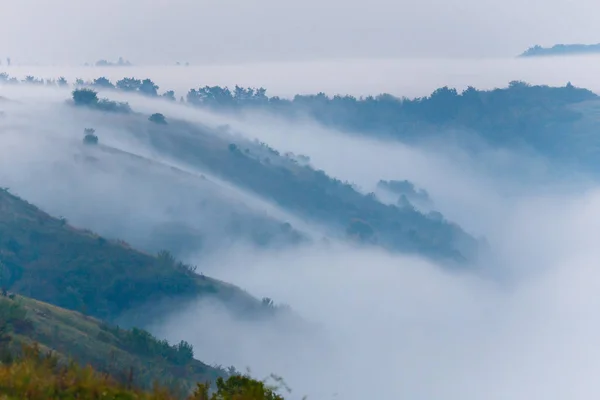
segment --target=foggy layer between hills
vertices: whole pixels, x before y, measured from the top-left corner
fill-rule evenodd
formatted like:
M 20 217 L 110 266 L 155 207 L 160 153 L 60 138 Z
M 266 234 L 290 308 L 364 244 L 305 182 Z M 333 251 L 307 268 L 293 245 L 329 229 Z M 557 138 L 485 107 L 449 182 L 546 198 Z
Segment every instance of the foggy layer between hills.
M 2 90 L 4 115 L 0 121 L 0 182 L 26 199 L 81 226 L 149 247 L 158 246 L 147 233 L 162 224 L 181 223 L 194 228 L 213 251 L 199 256 L 193 243 L 185 254 L 190 261 L 197 261 L 202 271 L 245 288 L 258 297 L 267 296 L 286 304 L 320 327 L 313 332 L 290 332 L 284 321 L 275 326 L 236 320 L 213 303 L 197 302 L 149 326 L 154 333 L 172 340 L 185 339 L 194 345 L 196 356 L 205 362 L 248 367 L 257 375 L 280 374 L 293 389 L 292 397 L 327 398 L 433 398 L 466 399 L 587 398 L 600 391 L 593 372 L 600 364 L 595 344 L 600 326 L 592 316 L 599 304 L 596 237 L 600 220 L 600 192 L 594 178 L 576 171 L 554 180 L 543 171 L 548 160 L 491 148 L 474 157 L 453 146 L 433 145 L 418 147 L 354 137 L 323 128 L 312 121 L 293 126 L 278 118 L 255 115 L 234 118 L 140 97 L 111 94 L 110 99 L 126 99 L 136 112 L 162 112 L 169 118 L 217 126 L 226 123 L 245 138 L 256 138 L 282 151 L 292 151 L 309 156 L 314 166 L 333 176 L 356 183 L 366 194 L 382 179 L 408 179 L 427 189 L 440 211 L 473 234 L 485 236 L 493 252 L 489 259 L 481 260 L 489 274 L 450 271 L 420 257 L 392 254 L 379 248 L 361 248 L 335 240 L 329 244 L 313 240 L 296 245 L 259 249 L 223 229 L 232 214 L 260 222 L 269 229 L 287 221 L 305 236 L 318 239 L 331 233 L 327 227 L 309 222 L 258 197 L 216 179 L 204 171 L 189 170 L 191 176 L 152 166 L 140 166 L 137 161 L 111 152 L 101 157 L 99 167 L 91 168 L 74 157 L 94 156 L 81 150 L 82 130 L 95 127 L 103 145 L 182 168 L 187 166 L 155 153 L 144 142 L 124 133 L 130 120 L 69 108 L 64 102 L 71 94 L 67 91 L 18 87 Z M 524 171 L 520 174 L 501 173 L 504 169 Z M 215 205 L 197 207 L 203 199 Z

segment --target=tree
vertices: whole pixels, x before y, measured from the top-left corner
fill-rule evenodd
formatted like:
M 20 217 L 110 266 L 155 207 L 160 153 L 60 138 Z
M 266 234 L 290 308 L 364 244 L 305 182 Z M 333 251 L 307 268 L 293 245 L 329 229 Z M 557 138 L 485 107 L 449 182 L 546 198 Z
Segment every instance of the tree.
M 157 90 L 158 92 L 159 86 L 155 84 L 152 80 L 148 79 L 144 79 L 141 83 L 140 87 L 138 88 L 139 92 L 145 95 L 154 97 L 158 95 Z
M 176 101 L 175 94 L 173 90 L 169 90 L 162 94 L 162 97 L 171 101 Z
M 234 104 L 234 98 L 231 92 L 227 87 L 223 88 L 216 86 L 211 87 L 207 86 L 197 89 L 192 89 L 187 93 L 187 102 L 197 105 L 222 106 L 230 106 Z
M 104 77 L 100 77 L 100 78 L 95 79 L 92 84 L 92 86 L 101 88 L 105 88 L 112 89 L 115 87 L 108 79 Z
M 164 266 L 165 267 L 170 267 L 175 265 L 176 264 L 176 260 L 174 256 L 167 250 L 162 250 L 158 252 L 157 257 L 156 257 L 160 265 Z
M 82 106 L 89 106 L 97 104 L 99 100 L 97 94 L 97 92 L 91 89 L 84 88 L 82 89 L 73 90 L 72 95 L 75 105 Z
M 97 136 L 95 135 L 85 135 L 84 140 L 84 144 L 89 145 L 97 145 L 99 140 Z
M 95 135 L 95 129 L 91 128 L 86 128 L 85 127 L 84 132 L 85 135 L 83 140 L 84 144 L 89 145 L 97 145 L 98 143 L 98 136 Z
M 164 115 L 160 113 L 154 113 L 148 118 L 149 120 L 150 121 L 157 124 L 167 124 L 166 119 Z
M 187 342 L 182 340 L 181 342 L 177 344 L 176 348 L 178 361 L 181 364 L 185 364 L 191 361 L 194 357 L 193 346 Z
M 228 146 L 228 150 L 233 153 L 235 153 L 239 151 L 238 148 L 239 147 L 235 144 L 231 143 Z
M 57 81 L 57 85 L 60 87 L 64 87 L 68 86 L 68 83 L 64 76 L 63 78 L 62 75 Z
M 124 78 L 124 79 L 117 81 L 116 87 L 121 90 L 125 91 L 130 92 L 138 91 L 143 83 L 138 79 L 132 78 Z
M 275 386 L 268 386 L 265 382 L 256 380 L 247 375 L 238 375 L 231 376 L 226 380 L 221 377 L 217 378 L 216 385 L 218 389 L 209 396 L 209 384 L 198 384 L 194 393 L 191 398 L 195 400 L 284 400 L 284 398 L 276 392 L 279 388 Z M 282 379 L 272 376 L 279 384 L 283 383 Z
M 25 83 L 34 84 L 40 82 L 34 77 L 36 76 L 28 75 L 24 78 L 26 79 L 22 82 Z

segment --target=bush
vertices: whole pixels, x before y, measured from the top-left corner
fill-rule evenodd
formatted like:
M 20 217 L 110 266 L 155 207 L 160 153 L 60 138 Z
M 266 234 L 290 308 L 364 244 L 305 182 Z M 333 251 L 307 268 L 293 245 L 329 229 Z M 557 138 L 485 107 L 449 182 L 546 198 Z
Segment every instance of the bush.
M 96 91 L 88 88 L 83 88 L 81 89 L 77 89 L 72 92 L 72 96 L 75 106 L 85 106 L 108 112 L 127 113 L 131 113 L 131 108 L 127 102 L 120 102 L 112 101 L 104 98 L 100 100 Z
M 84 144 L 89 145 L 97 145 L 99 141 L 98 136 L 97 136 L 93 134 L 86 134 L 83 140 Z
M 106 99 L 101 99 L 96 103 L 95 108 L 96 108 L 102 111 L 118 113 L 131 113 L 131 108 L 127 102 L 119 102 L 113 101 Z
M 168 124 L 164 115 L 160 113 L 154 113 L 147 119 L 150 121 L 157 124 Z
M 72 91 L 72 97 L 75 105 L 84 106 L 93 106 L 97 104 L 99 100 L 97 94 L 97 92 L 91 89 L 83 88 L 85 89 L 79 89 Z
M 94 399 L 153 400 L 174 400 L 180 397 L 157 385 L 151 392 L 142 391 L 132 386 L 133 370 L 127 372 L 125 381 L 121 382 L 113 378 L 112 371 L 99 373 L 90 366 L 83 367 L 74 362 L 66 365 L 50 352 L 45 353 L 36 345 L 23 347 L 22 356 L 0 365 L 0 398 L 6 400 L 29 399 L 29 400 L 68 399 L 90 400 Z M 277 388 L 245 375 L 234 375 L 226 379 L 218 378 L 216 382 L 216 390 L 209 395 L 210 383 L 197 384 L 196 389 L 186 400 L 283 400 L 284 398 L 276 393 Z

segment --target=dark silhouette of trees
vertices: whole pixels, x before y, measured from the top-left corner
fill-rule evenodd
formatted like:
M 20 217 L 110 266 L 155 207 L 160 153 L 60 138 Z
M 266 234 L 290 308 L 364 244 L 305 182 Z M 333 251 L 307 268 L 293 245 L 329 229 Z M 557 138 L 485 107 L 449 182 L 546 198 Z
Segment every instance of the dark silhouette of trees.
M 99 140 L 97 135 L 96 137 L 95 133 L 95 129 L 91 128 L 85 128 L 84 131 L 84 136 L 83 143 L 87 145 L 97 145 Z
M 99 88 L 112 89 L 116 88 L 115 87 L 108 79 L 104 77 L 100 77 L 100 78 L 95 79 L 92 84 L 92 86 Z
M 106 99 L 99 99 L 96 91 L 89 88 L 80 88 L 82 89 L 77 89 L 72 92 L 73 101 L 76 106 L 84 106 L 106 112 L 123 113 L 128 113 L 132 111 L 128 103 L 124 102 L 117 102 Z
M 172 90 L 168 90 L 170 91 L 167 91 L 161 95 L 164 98 L 171 101 L 176 101 L 175 94 L 176 93 Z
M 32 84 L 43 84 L 45 80 L 41 79 L 37 79 L 36 77 L 29 75 L 24 78 L 23 83 Z
M 139 90 L 142 85 L 142 83 L 139 79 L 131 78 L 124 78 L 121 80 L 117 81 L 116 86 L 119 90 L 122 90 L 128 92 L 135 92 Z
M 148 79 L 144 79 L 141 83 L 138 90 L 142 94 L 147 96 L 151 96 L 153 97 L 158 95 L 158 92 L 159 86 L 155 84 L 152 80 Z
M 99 100 L 97 94 L 97 92 L 91 89 L 84 88 L 82 89 L 77 89 L 72 92 L 72 97 L 75 105 L 80 106 L 92 106 L 97 104 Z
M 154 113 L 148 118 L 149 120 L 150 121 L 157 124 L 168 124 L 164 115 L 160 113 Z
M 537 45 L 531 47 L 518 56 L 521 57 L 532 57 L 549 56 L 564 55 L 591 54 L 600 53 L 600 44 L 592 44 L 588 45 L 584 44 L 557 44 L 548 48 Z

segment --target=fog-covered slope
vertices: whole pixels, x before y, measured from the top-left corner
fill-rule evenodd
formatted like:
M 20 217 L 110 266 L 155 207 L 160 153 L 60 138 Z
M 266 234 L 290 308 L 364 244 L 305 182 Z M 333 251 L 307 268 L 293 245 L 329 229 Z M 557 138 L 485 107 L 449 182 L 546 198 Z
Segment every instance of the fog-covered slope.
M 191 299 L 207 296 L 225 304 L 235 310 L 244 310 L 251 314 L 262 309 L 260 302 L 236 287 L 202 275 L 198 275 L 194 266 L 178 262 L 167 251 L 154 256 L 134 250 L 124 241 L 111 241 L 88 230 L 73 227 L 64 219 L 54 218 L 36 207 L 3 189 L 0 193 L 0 251 L 1 287 L 46 302 L 106 319 L 114 319 L 126 312 L 136 310 L 148 313 L 152 305 L 167 300 L 181 303 Z
M 75 104 L 69 102 L 69 92 L 46 89 L 27 88 L 32 91 L 4 108 L 6 116 L 2 121 L 6 134 L 5 139 L 13 148 L 4 160 L 7 166 L 1 176 L 5 184 L 53 213 L 113 237 L 117 236 L 147 249 L 170 248 L 185 255 L 205 249 L 211 249 L 239 240 L 261 246 L 298 244 L 302 238 L 348 240 L 455 262 L 472 260 L 477 250 L 478 243 L 459 227 L 436 216 L 432 218 L 413 209 L 382 204 L 375 196 L 361 193 L 350 183 L 331 178 L 325 172 L 312 168 L 305 158 L 280 154 L 266 145 L 229 132 L 223 127 L 187 121 L 166 114 L 166 123 L 154 123 L 148 120 L 148 115 L 126 107 L 118 113 L 119 103 L 101 102 L 91 106 L 78 98 Z M 101 146 L 83 146 L 83 128 L 94 128 Z M 151 99 L 158 112 L 163 103 Z M 27 120 L 35 112 L 36 122 Z M 33 142 L 22 141 L 29 136 Z M 16 158 L 17 152 L 26 159 Z M 52 181 L 52 188 L 45 186 Z

